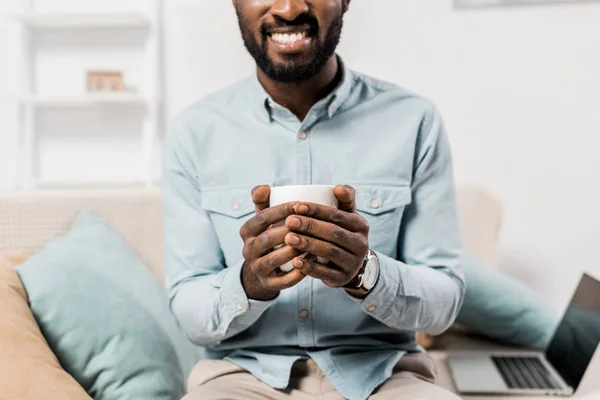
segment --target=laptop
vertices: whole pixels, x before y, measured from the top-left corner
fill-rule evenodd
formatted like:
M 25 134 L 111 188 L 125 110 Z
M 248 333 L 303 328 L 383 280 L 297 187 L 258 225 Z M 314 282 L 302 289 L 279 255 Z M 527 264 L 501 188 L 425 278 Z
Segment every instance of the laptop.
M 478 353 L 449 355 L 448 359 L 455 383 L 460 393 L 467 395 L 537 395 L 572 396 L 580 385 L 600 342 L 600 282 L 589 275 L 584 274 L 559 325 L 556 329 L 553 338 L 544 353 L 516 353 L 492 354 Z M 594 378 L 600 381 L 600 375 Z M 591 376 L 585 379 L 595 379 Z

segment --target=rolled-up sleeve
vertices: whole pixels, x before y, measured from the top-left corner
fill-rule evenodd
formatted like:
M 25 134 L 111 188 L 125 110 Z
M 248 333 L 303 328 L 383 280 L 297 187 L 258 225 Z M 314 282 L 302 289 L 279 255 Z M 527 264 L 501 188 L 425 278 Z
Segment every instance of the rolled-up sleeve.
M 368 296 L 360 302 L 364 311 L 385 324 L 400 330 L 423 331 L 432 334 L 442 333 L 453 323 L 462 304 L 466 286 L 460 262 L 462 253 L 450 148 L 441 118 L 433 107 L 424 115 L 416 147 L 412 185 L 412 201 L 404 213 L 398 243 L 398 260 L 376 252 L 380 265 L 380 276 L 377 284 Z
M 200 346 L 216 344 L 241 332 L 255 323 L 272 302 L 262 302 L 249 300 L 244 291 L 241 280 L 242 261 L 234 265 L 226 266 L 219 241 L 207 211 L 202 206 L 199 186 L 192 155 L 188 154 L 187 149 L 191 148 L 191 132 L 183 115 L 173 122 L 165 144 L 163 184 L 163 193 L 165 232 L 165 282 L 168 292 L 171 308 L 182 328 L 192 342 Z

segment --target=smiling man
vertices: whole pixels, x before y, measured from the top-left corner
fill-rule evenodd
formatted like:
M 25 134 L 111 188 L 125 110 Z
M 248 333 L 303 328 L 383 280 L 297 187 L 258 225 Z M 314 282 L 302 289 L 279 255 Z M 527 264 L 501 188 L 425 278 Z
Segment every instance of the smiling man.
M 399 87 L 351 71 L 335 53 L 350 0 L 238 0 L 233 2 L 246 48 L 256 61 L 257 71 L 251 77 L 197 102 L 175 120 L 166 142 L 164 185 L 166 236 L 166 280 L 172 308 L 187 336 L 205 350 L 205 357 L 192 372 L 187 400 L 342 399 L 450 399 L 458 397 L 434 385 L 435 365 L 416 343 L 415 332 L 441 333 L 451 325 L 462 303 L 465 287 L 459 263 L 461 251 L 449 146 L 439 114 L 431 103 Z M 344 184 L 335 188 L 340 207 L 334 208 L 305 203 L 292 203 L 269 207 L 270 185 Z M 285 274 L 278 267 L 291 261 L 295 269 Z

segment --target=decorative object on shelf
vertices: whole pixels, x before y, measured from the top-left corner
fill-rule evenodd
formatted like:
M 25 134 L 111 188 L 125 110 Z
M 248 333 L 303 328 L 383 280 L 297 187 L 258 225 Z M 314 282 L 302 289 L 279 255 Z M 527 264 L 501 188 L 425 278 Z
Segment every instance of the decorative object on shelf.
M 123 73 L 119 71 L 104 71 L 92 70 L 87 72 L 87 88 L 88 92 L 120 92 L 125 91 L 125 87 Z
M 586 0 L 455 0 L 455 4 L 457 8 L 484 7 L 502 6 L 521 5 L 528 5 L 556 3 L 573 3 L 582 2 Z

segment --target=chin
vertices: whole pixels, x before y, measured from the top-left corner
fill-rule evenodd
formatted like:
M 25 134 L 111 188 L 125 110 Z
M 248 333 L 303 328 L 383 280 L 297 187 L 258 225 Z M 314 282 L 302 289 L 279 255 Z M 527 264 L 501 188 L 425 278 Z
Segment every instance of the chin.
M 271 58 L 271 62 L 274 67 L 278 70 L 305 70 L 309 68 L 314 62 L 313 57 L 309 56 L 285 56 L 281 57 Z

